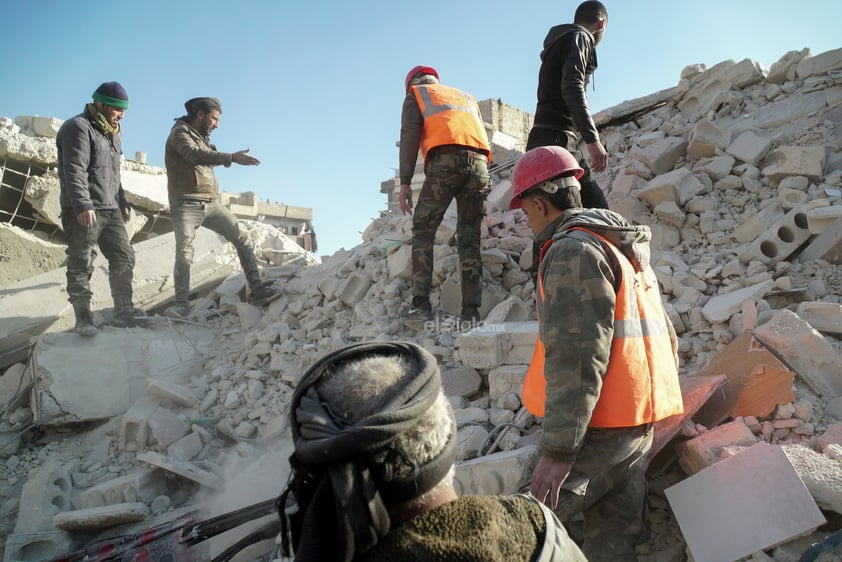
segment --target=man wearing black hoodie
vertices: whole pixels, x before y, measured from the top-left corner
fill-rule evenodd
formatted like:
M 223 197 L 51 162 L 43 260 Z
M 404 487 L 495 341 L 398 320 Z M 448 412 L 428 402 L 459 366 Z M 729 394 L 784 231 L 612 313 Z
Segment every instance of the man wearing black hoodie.
M 573 24 L 563 24 L 552 27 L 544 39 L 539 76 L 537 95 L 538 100 L 533 126 L 527 141 L 527 150 L 541 146 L 560 146 L 567 149 L 577 158 L 586 174 L 580 179 L 583 208 L 608 208 L 607 203 L 599 185 L 592 177 L 591 171 L 598 173 L 606 168 L 607 154 L 590 113 L 585 90 L 590 76 L 597 68 L 596 47 L 603 37 L 607 23 L 607 10 L 600 1 L 589 0 L 580 4 L 575 12 Z M 587 145 L 590 169 L 578 148 L 580 139 Z

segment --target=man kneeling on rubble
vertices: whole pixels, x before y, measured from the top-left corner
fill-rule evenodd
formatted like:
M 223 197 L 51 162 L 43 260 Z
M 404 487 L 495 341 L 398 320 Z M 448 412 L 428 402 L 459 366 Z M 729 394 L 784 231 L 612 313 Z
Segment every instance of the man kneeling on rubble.
M 454 416 L 442 390 L 439 368 L 432 354 L 411 343 L 375 343 L 354 345 L 325 356 L 304 375 L 292 398 L 290 419 L 295 451 L 291 458 L 291 481 L 278 502 L 289 518 L 282 513 L 283 542 L 289 556 L 290 545 L 295 550 L 295 560 L 373 561 L 377 560 L 428 561 L 454 560 L 491 562 L 586 560 L 551 511 L 529 496 L 457 496 L 453 482 L 457 435 Z

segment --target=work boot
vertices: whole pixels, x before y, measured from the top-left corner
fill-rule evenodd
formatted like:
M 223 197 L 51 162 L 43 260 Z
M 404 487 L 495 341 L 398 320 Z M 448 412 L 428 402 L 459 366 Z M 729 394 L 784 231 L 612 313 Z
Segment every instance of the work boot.
M 130 299 L 114 299 L 113 318 L 111 324 L 116 327 L 132 327 L 136 325 L 138 320 L 142 320 L 147 318 L 147 314 L 143 311 L 134 307 Z
M 73 305 L 76 321 L 75 326 L 75 330 L 80 336 L 91 337 L 97 334 L 99 330 L 98 329 L 93 322 L 93 315 L 91 311 L 89 303 L 73 303 Z
M 252 290 L 252 304 L 259 307 L 263 306 L 274 300 L 282 295 L 282 290 L 276 288 L 270 283 L 263 283 Z
M 434 318 L 429 300 L 417 297 L 413 301 L 413 305 L 407 312 L 403 319 L 405 324 L 409 327 L 416 330 L 422 329 L 426 323 L 432 321 Z
M 480 315 L 477 306 L 463 306 L 460 318 L 460 323 L 477 324 L 480 320 Z
M 181 304 L 177 304 L 170 307 L 165 310 L 165 315 L 170 318 L 184 320 L 190 317 L 191 311 L 189 305 Z

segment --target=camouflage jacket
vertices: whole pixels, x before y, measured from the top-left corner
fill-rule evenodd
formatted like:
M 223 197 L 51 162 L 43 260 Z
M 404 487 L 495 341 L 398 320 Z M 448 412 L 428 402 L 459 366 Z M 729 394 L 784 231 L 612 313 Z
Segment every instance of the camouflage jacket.
M 592 413 L 599 397 L 603 378 L 610 360 L 616 294 L 621 278 L 620 266 L 601 241 L 587 233 L 569 229 L 579 226 L 597 233 L 610 241 L 635 264 L 649 268 L 649 242 L 652 234 L 647 226 L 633 226 L 619 214 L 603 209 L 569 209 L 553 221 L 537 238 L 555 240 L 541 260 L 540 269 L 544 292 L 538 291 L 537 304 L 540 322 L 540 336 L 545 347 L 546 407 L 541 448 L 544 455 L 563 462 L 573 462 L 586 434 Z M 667 317 L 674 351 L 677 349 L 674 331 Z

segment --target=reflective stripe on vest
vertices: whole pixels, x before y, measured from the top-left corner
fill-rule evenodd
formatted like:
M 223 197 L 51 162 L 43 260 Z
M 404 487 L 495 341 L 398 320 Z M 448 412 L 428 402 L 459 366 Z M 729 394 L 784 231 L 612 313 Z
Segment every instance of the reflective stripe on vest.
M 412 87 L 420 110 L 424 119 L 424 124 L 421 142 L 421 150 L 425 160 L 429 150 L 437 146 L 450 145 L 458 145 L 480 149 L 487 153 L 489 163 L 491 159 L 491 152 L 486 133 L 477 104 L 471 95 L 454 88 L 437 84 L 417 85 Z
M 651 269 L 639 272 L 635 271 L 628 259 L 608 240 L 597 234 L 581 227 L 576 228 L 602 241 L 614 256 L 622 271 L 622 276 L 617 295 L 614 318 L 614 330 L 608 367 L 603 378 L 603 385 L 589 424 L 592 427 L 630 427 L 654 422 L 683 412 L 683 404 L 673 349 L 657 282 Z M 533 357 L 524 381 L 522 397 L 527 410 L 538 416 L 544 417 L 546 380 L 544 371 L 545 349 L 539 335 Z M 543 280 L 539 270 L 538 287 L 542 301 L 544 297 Z M 542 257 L 552 243 L 550 239 L 541 250 Z

